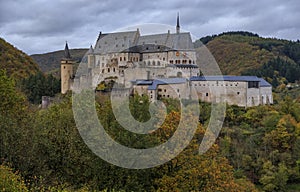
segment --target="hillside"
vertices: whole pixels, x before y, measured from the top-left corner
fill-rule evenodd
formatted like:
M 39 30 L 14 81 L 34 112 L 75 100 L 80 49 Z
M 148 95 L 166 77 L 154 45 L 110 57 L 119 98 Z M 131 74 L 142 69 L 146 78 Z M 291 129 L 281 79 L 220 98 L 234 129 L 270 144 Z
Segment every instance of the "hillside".
M 53 72 L 54 74 L 59 73 L 60 64 L 60 60 L 64 57 L 64 51 L 62 50 L 58 50 L 60 51 L 49 52 L 51 53 L 39 54 L 30 55 L 38 64 L 43 72 Z M 70 53 L 72 57 L 75 61 L 80 62 L 84 55 L 88 50 L 89 49 L 70 49 Z
M 293 59 L 288 57 L 285 53 L 286 46 L 293 42 L 290 41 L 259 37 L 258 35 L 247 32 L 229 32 L 223 34 L 205 37 L 200 39 L 203 43 L 204 42 L 215 58 L 219 65 L 222 72 L 227 75 L 240 75 L 248 70 L 257 69 L 261 67 L 266 63 L 273 59 L 279 57 L 285 60 L 295 63 Z
M 33 59 L 26 54 L 20 50 L 19 50 L 12 45 L 5 41 L 4 39 L 0 38 L 0 68 L 6 70 L 8 75 L 18 80 L 26 78 L 33 74 L 35 74 L 40 71 L 39 67 Z

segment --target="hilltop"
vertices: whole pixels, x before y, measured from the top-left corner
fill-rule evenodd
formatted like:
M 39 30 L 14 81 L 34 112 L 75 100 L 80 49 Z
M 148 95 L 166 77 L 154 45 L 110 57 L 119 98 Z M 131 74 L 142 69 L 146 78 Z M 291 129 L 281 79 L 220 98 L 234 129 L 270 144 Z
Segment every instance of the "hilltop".
M 300 81 L 300 41 L 296 42 L 292 41 L 273 38 L 265 38 L 250 32 L 236 31 L 238 32 L 228 32 L 217 35 L 207 36 L 200 39 L 195 42 L 195 47 L 200 46 L 200 41 L 207 47 L 215 58 L 219 65 L 221 70 L 224 75 L 255 75 L 267 79 L 275 87 L 289 83 L 296 83 Z
M 7 74 L 17 80 L 23 79 L 35 74 L 40 71 L 38 64 L 29 56 L 9 43 L 4 40 L 4 39 L 0 38 L 0 68 L 6 70 Z
M 60 60 L 64 57 L 64 51 L 62 50 L 58 50 L 60 51 L 56 51 L 42 54 L 35 54 L 30 56 L 38 63 L 40 67 L 43 72 L 52 72 L 57 75 L 57 73 L 59 73 L 60 64 Z M 70 49 L 70 53 L 72 57 L 75 61 L 80 62 L 83 57 L 88 50 L 89 49 Z

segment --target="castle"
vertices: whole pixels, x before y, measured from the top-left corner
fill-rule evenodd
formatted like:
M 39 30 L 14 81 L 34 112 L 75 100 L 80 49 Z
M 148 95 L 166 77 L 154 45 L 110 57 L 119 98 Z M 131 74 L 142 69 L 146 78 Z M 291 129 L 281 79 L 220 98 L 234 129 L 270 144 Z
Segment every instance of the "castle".
M 163 98 L 189 98 L 191 95 L 191 88 L 195 89 L 199 99 L 209 102 L 227 102 L 228 104 L 248 107 L 273 103 L 272 90 L 271 85 L 261 78 L 250 76 L 201 76 L 197 61 L 196 52 L 189 32 L 180 32 L 179 15 L 177 18 L 176 33 L 166 32 L 168 33 L 149 35 L 141 35 L 139 29 L 135 31 L 120 32 L 104 34 L 100 33 L 97 39 L 95 46 L 91 46 L 87 54 L 87 60 L 86 62 L 88 73 L 75 77 L 73 70 L 74 61 L 71 58 L 67 42 L 65 48 L 65 57 L 61 61 L 61 91 L 63 94 L 72 89 L 73 82 L 82 83 L 91 76 L 95 88 L 101 81 L 112 80 L 123 88 L 118 91 L 112 92 L 112 96 L 116 96 L 123 94 L 128 97 L 132 89 L 137 93 L 141 95 L 148 95 L 151 101 Z M 101 76 L 101 80 L 97 77 Z

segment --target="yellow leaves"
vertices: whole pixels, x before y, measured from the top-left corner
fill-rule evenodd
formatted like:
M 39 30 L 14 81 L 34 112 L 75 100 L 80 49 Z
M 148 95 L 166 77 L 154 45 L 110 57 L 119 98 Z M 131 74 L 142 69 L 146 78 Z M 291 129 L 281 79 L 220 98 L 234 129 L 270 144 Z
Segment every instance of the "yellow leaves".
M 273 148 L 273 149 L 277 149 L 282 152 L 286 150 L 287 150 L 291 149 L 292 145 L 291 143 L 293 140 L 294 135 L 294 131 L 297 131 L 297 123 L 294 118 L 290 115 L 284 115 L 279 121 L 275 129 L 268 133 L 267 133 L 263 139 L 264 143 L 269 146 Z
M 18 174 L 13 172 L 12 169 L 4 165 L 0 165 L 0 190 L 3 191 L 14 191 L 27 192 L 28 190 L 26 187 L 24 182 Z

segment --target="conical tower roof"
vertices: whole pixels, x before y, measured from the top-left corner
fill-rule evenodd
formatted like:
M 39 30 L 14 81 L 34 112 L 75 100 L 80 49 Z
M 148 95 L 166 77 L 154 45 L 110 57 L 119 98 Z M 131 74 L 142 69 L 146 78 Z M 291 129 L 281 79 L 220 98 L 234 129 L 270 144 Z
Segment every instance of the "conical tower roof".
M 68 47 L 68 43 L 66 41 L 64 52 L 64 58 L 67 59 L 71 59 L 71 57 L 70 52 Z

